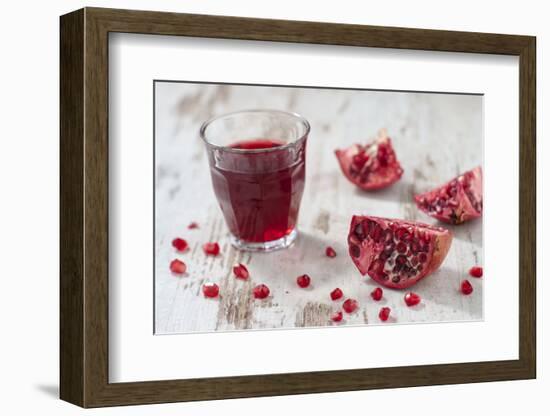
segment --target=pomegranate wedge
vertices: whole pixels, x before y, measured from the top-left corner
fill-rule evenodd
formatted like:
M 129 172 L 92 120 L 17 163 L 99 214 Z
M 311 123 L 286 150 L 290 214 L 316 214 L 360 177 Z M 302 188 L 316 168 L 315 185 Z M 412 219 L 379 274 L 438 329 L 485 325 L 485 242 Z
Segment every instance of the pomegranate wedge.
M 342 171 L 348 180 L 363 190 L 374 190 L 384 188 L 392 184 L 401 178 L 403 170 L 397 158 L 390 139 L 386 134 L 385 130 L 381 130 L 377 139 L 365 145 L 355 144 L 343 150 L 337 149 L 335 153 L 340 165 Z
M 363 275 L 367 274 L 377 282 L 389 288 L 402 289 L 410 287 L 423 278 L 438 269 L 448 253 L 452 240 L 451 232 L 443 228 L 416 222 L 367 216 L 353 216 L 348 237 L 349 253 L 355 265 Z
M 477 167 L 460 175 L 441 186 L 428 192 L 415 196 L 415 201 L 419 209 L 431 216 L 441 221 L 453 224 L 459 224 L 482 215 L 483 202 L 482 187 L 482 171 L 481 167 Z

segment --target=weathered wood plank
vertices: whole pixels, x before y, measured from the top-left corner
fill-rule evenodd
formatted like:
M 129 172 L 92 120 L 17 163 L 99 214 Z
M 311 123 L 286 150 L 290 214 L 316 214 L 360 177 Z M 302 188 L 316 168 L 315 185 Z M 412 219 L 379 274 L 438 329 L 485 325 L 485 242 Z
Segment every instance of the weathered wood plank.
M 156 276 L 155 329 L 157 334 L 272 328 L 284 328 L 333 325 L 328 318 L 342 303 L 330 301 L 329 292 L 339 286 L 346 295 L 358 299 L 361 307 L 357 313 L 345 316 L 344 324 L 378 324 L 378 311 L 381 306 L 391 306 L 393 313 L 392 322 L 401 323 L 482 320 L 482 280 L 473 280 L 474 294 L 468 298 L 458 293 L 459 283 L 472 265 L 483 263 L 481 220 L 452 228 L 455 238 L 447 259 L 439 271 L 417 284 L 414 290 L 422 295 L 424 302 L 415 308 L 404 308 L 401 291 L 386 290 L 382 302 L 373 302 L 368 295 L 376 285 L 367 278 L 362 278 L 347 255 L 346 238 L 350 215 L 357 213 L 435 222 L 417 210 L 412 202 L 412 194 L 430 188 L 482 162 L 482 98 L 478 96 L 233 86 L 225 85 L 198 85 L 162 82 L 156 84 Z M 306 188 L 301 206 L 299 239 L 291 249 L 269 254 L 252 254 L 235 251 L 229 244 L 228 233 L 212 190 L 205 150 L 198 136 L 200 123 L 213 115 L 245 108 L 275 108 L 299 112 L 313 125 L 308 147 Z M 332 150 L 373 137 L 382 126 L 388 130 L 405 171 L 402 180 L 389 189 L 368 193 L 357 191 L 340 172 Z M 221 299 L 209 300 L 202 298 L 201 285 L 208 280 L 217 282 L 221 289 Z M 232 277 L 231 266 L 238 261 L 247 264 L 251 274 L 250 281 L 243 282 Z M 177 256 L 188 264 L 188 274 L 182 277 L 172 276 L 168 269 L 169 262 Z M 256 283 L 267 283 L 273 294 L 265 301 L 253 300 L 251 289 Z M 219 241 L 223 252 L 216 258 L 207 258 L 200 247 L 207 241 Z M 181 255 L 174 252 L 169 242 L 176 236 L 184 237 L 191 245 L 189 252 Z M 313 278 L 313 285 L 305 290 L 297 287 L 295 277 L 306 272 Z M 339 255 L 333 260 L 323 254 L 327 244 L 333 246 Z M 186 230 L 190 221 L 198 221 L 200 229 Z

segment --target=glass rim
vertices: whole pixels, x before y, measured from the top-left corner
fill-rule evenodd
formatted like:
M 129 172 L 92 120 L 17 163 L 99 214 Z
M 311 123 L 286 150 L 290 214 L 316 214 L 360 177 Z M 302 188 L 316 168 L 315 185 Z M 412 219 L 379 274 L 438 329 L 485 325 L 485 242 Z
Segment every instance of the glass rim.
M 245 154 L 262 153 L 266 153 L 283 150 L 294 146 L 304 140 L 309 135 L 311 128 L 310 124 L 305 117 L 295 112 L 291 112 L 282 110 L 266 109 L 248 109 L 246 110 L 238 110 L 211 117 L 204 122 L 203 123 L 200 128 L 200 136 L 206 145 L 229 152 Z M 290 142 L 280 146 L 261 149 L 240 149 L 214 143 L 207 138 L 206 131 L 209 125 L 221 119 L 229 116 L 233 116 L 246 113 L 274 113 L 284 115 L 295 119 L 305 127 L 304 133 L 298 138 Z

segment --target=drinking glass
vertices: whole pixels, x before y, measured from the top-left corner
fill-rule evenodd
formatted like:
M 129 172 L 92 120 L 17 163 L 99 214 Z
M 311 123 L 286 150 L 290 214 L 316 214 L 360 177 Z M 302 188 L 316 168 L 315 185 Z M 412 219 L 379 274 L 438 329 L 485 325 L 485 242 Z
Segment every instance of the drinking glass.
M 305 118 L 295 113 L 275 110 L 245 110 L 222 115 L 204 122 L 200 130 L 200 135 L 206 146 L 214 192 L 232 237 L 232 244 L 240 250 L 253 251 L 269 251 L 289 247 L 297 237 L 297 224 L 300 205 L 305 184 L 305 165 L 306 145 L 311 126 Z

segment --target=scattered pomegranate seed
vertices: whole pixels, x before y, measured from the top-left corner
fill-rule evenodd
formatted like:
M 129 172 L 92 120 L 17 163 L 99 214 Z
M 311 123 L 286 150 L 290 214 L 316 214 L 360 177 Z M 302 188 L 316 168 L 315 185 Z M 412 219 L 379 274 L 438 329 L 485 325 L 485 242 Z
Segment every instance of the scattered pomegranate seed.
M 388 307 L 382 307 L 379 312 L 379 316 L 378 314 L 380 320 L 385 322 L 386 321 L 387 321 L 390 315 L 391 309 Z
M 342 321 L 343 317 L 343 313 L 340 311 L 336 311 L 338 312 L 333 313 L 331 317 L 331 320 L 334 322 L 338 322 Z
M 358 302 L 354 299 L 353 299 L 350 298 L 345 301 L 344 302 L 342 306 L 345 312 L 346 312 L 349 314 L 353 313 L 358 307 L 359 306 Z
M 407 292 L 404 297 L 405 303 L 410 307 L 414 306 L 420 303 L 421 301 L 421 297 L 417 294 L 413 292 Z
M 170 268 L 171 272 L 178 274 L 184 274 L 186 271 L 186 264 L 178 259 L 174 259 L 170 264 Z
M 305 275 L 298 276 L 296 280 L 299 287 L 304 288 L 308 287 L 310 285 L 311 279 L 307 274 L 303 274 Z
M 483 275 L 483 268 L 479 266 L 475 266 L 470 269 L 469 273 L 472 277 L 481 278 Z
M 468 280 L 463 280 L 461 283 L 461 292 L 465 295 L 469 295 L 473 292 L 473 288 L 471 284 Z
M 383 295 L 383 290 L 380 288 L 376 288 L 370 294 L 374 301 L 379 301 L 382 299 Z
M 333 258 L 337 255 L 335 250 L 332 247 L 328 246 L 325 251 L 327 257 Z
M 339 288 L 335 288 L 330 294 L 330 296 L 333 301 L 336 300 L 337 300 L 343 297 L 343 293 L 341 289 Z
M 186 250 L 188 248 L 188 244 L 186 241 L 186 240 L 179 238 L 175 238 L 172 242 L 172 246 L 178 251 L 182 252 Z
M 268 287 L 264 284 L 261 284 L 256 286 L 253 290 L 253 294 L 256 299 L 264 299 L 268 297 L 270 293 L 270 291 Z
M 219 244 L 215 242 L 209 242 L 211 243 L 206 243 L 203 245 L 203 249 L 206 255 L 216 256 L 219 254 L 220 250 Z
M 187 228 L 190 229 L 195 229 L 199 228 L 199 227 L 198 223 L 194 222 L 191 222 L 188 226 Z
M 218 296 L 219 292 L 219 287 L 217 284 L 213 283 L 207 283 L 203 285 L 202 289 L 204 296 L 210 298 L 214 298 Z
M 238 263 L 240 264 L 236 264 L 233 268 L 233 272 L 236 277 L 244 280 L 248 279 L 249 275 L 249 274 L 248 270 L 244 264 Z

